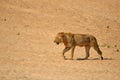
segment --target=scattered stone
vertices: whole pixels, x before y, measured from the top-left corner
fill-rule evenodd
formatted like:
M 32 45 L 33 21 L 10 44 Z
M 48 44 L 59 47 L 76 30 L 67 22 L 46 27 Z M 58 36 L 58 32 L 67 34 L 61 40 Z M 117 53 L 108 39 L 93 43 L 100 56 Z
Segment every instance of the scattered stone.
M 108 28 L 109 28 L 109 26 L 105 27 Z
M 114 45 L 114 47 L 117 47 L 117 45 Z
M 4 21 L 7 21 L 7 19 L 4 19 Z
M 17 34 L 18 35 L 20 35 L 19 31 Z
M 117 49 L 116 52 L 119 52 L 119 49 Z
M 110 48 L 110 45 L 107 45 L 107 48 Z

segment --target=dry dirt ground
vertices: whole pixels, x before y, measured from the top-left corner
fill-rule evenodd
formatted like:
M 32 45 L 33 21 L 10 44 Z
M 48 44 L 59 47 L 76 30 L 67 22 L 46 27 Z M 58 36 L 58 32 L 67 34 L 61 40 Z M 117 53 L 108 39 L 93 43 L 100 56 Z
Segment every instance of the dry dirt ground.
M 120 0 L 0 0 L 0 80 L 120 80 Z M 86 34 L 91 34 L 95 36 L 98 40 L 99 46 L 103 53 L 104 60 L 98 60 L 98 56 L 96 52 L 92 49 L 90 50 L 91 55 L 88 60 L 75 60 L 78 58 L 83 58 L 85 55 L 84 48 L 77 47 L 75 51 L 74 60 L 63 60 L 61 52 L 65 45 L 62 44 L 58 46 L 53 43 L 54 38 L 57 33 L 62 31 L 63 32 L 83 33 Z M 70 51 L 65 54 L 69 59 L 70 55 Z

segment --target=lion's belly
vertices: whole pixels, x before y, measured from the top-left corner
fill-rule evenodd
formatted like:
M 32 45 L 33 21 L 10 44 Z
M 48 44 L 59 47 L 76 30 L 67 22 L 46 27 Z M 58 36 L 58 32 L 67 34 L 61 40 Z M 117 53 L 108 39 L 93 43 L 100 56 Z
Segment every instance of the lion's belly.
M 77 45 L 82 47 L 83 46 L 89 45 L 91 43 L 88 41 L 79 41 L 81 42 L 76 42 L 76 46 Z

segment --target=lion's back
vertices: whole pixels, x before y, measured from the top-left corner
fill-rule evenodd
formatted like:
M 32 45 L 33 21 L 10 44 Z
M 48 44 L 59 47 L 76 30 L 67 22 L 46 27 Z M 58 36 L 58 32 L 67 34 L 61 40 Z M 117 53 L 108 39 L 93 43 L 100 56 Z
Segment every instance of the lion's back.
M 77 46 L 78 45 L 80 46 L 91 45 L 89 44 L 95 41 L 95 37 L 91 35 L 87 34 L 74 34 L 74 38 Z

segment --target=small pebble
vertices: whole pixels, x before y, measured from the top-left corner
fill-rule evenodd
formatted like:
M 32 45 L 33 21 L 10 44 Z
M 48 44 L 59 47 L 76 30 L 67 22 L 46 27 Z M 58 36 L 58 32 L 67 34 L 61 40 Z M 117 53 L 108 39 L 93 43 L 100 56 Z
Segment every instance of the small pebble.
M 19 31 L 17 34 L 18 35 L 20 35 Z

